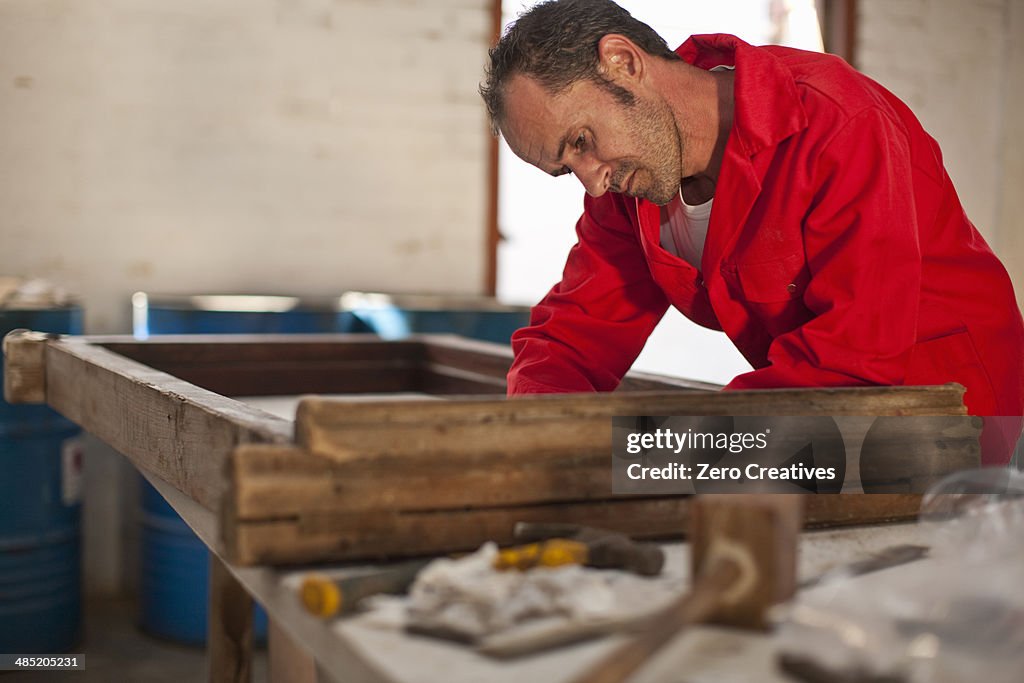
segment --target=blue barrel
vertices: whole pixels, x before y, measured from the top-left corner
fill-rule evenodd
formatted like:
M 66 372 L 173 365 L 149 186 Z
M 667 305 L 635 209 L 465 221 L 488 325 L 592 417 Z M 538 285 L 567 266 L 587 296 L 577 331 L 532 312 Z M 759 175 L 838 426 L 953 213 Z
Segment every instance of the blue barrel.
M 206 642 L 208 629 L 209 575 L 210 553 L 202 542 L 152 485 L 143 479 L 141 483 L 142 533 L 141 591 L 140 602 L 141 626 L 147 633 L 185 644 L 203 646 Z M 267 616 L 263 609 L 257 606 L 254 615 L 254 639 L 258 642 L 266 642 Z
M 302 298 L 286 296 L 253 295 L 156 295 L 138 292 L 132 296 L 133 333 L 136 338 L 145 339 L 151 334 L 268 334 L 291 333 L 353 333 L 370 331 L 353 312 L 341 308 L 339 297 Z
M 411 334 L 422 333 L 449 333 L 502 344 L 509 344 L 512 333 L 529 324 L 530 308 L 525 306 L 503 304 L 492 298 L 484 297 L 423 294 L 394 294 L 359 292 L 348 292 L 341 297 L 343 307 L 375 333 L 386 339 L 400 339 Z
M 80 496 L 82 456 L 77 427 L 45 406 L 10 405 L 0 399 L 0 652 L 45 654 L 72 650 L 80 640 L 81 614 L 81 511 Z M 0 310 L 0 337 L 13 329 L 26 328 L 38 331 L 82 334 L 82 311 L 76 306 L 58 308 L 33 310 Z M 0 382 L 4 372 L 0 366 Z

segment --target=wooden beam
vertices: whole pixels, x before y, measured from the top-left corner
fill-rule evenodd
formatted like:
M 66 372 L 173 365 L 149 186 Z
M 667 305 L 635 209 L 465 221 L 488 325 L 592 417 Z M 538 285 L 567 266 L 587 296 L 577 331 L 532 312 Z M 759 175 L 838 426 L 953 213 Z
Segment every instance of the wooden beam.
M 223 470 L 228 455 L 238 444 L 251 442 L 286 443 L 291 439 L 292 426 L 290 422 L 198 387 L 124 357 L 80 338 L 70 338 L 46 343 L 46 368 L 47 402 L 54 408 L 122 453 L 137 466 L 152 472 L 207 508 L 217 512 L 225 485 Z
M 4 398 L 8 403 L 17 404 L 21 403 L 38 404 L 46 402 L 45 349 L 47 341 L 56 337 L 56 335 L 20 329 L 11 331 L 3 337 L 2 347 L 4 359 Z
M 295 428 L 296 444 L 314 454 L 340 461 L 369 461 L 391 454 L 426 457 L 462 457 L 484 459 L 507 453 L 554 453 L 561 457 L 599 451 L 610 454 L 612 415 L 939 415 L 964 414 L 962 386 L 950 384 L 938 387 L 875 387 L 832 389 L 787 389 L 725 392 L 681 391 L 653 393 L 572 394 L 535 396 L 525 400 L 465 399 L 440 402 L 402 401 L 373 401 L 356 404 L 318 397 L 304 399 L 298 406 Z
M 459 373 L 466 372 L 479 381 L 484 377 L 492 378 L 494 388 L 501 390 L 492 393 L 506 393 L 506 377 L 513 360 L 512 347 L 450 335 L 420 335 L 410 339 L 422 342 L 424 350 L 423 360 L 427 371 L 443 375 L 450 372 Z M 677 389 L 712 391 L 722 389 L 721 385 L 682 378 L 668 377 L 645 372 L 631 371 L 622 380 L 617 391 L 651 391 Z M 430 381 L 421 389 L 430 393 Z M 463 393 L 479 393 L 474 390 Z
M 307 650 L 296 642 L 284 629 L 277 620 L 271 617 L 268 622 L 268 683 L 318 683 L 318 675 L 315 660 Z
M 870 493 L 904 492 L 923 493 L 933 484 L 945 475 L 980 467 L 980 453 L 979 438 L 983 424 L 982 417 L 934 416 L 923 422 L 910 423 L 900 418 L 882 416 L 875 420 L 866 434 L 860 452 L 860 477 L 864 491 Z
M 325 362 L 318 364 L 304 361 L 228 362 L 218 365 L 186 366 L 164 365 L 162 369 L 168 374 L 218 394 L 226 396 L 286 396 L 306 394 L 356 394 L 369 393 L 380 394 L 405 392 L 417 384 L 418 367 L 405 360 L 385 361 Z
M 612 470 L 606 449 L 574 456 L 551 453 L 509 453 L 494 457 L 409 458 L 388 455 L 372 462 L 360 461 L 336 462 L 293 447 L 242 445 L 230 456 L 229 475 L 234 492 L 235 513 L 242 520 L 299 515 L 311 512 L 349 512 L 389 510 L 420 511 L 466 507 L 495 507 L 610 498 L 612 489 Z
M 717 391 L 723 389 L 722 385 L 683 378 L 668 377 L 655 374 L 636 371 L 631 371 L 624 377 L 615 391 L 620 392 L 655 391 L 665 391 L 673 389 L 682 389 L 702 391 Z
M 253 629 L 253 600 L 216 554 L 210 553 L 208 628 L 207 650 L 208 656 L 208 679 L 210 683 L 249 683 L 252 679 Z
M 683 536 L 690 497 L 676 496 L 657 498 L 622 497 L 613 500 L 482 509 L 441 510 L 410 513 L 394 510 L 348 513 L 310 513 L 298 517 L 237 523 L 233 543 L 229 545 L 232 561 L 240 565 L 369 560 L 473 550 L 489 539 L 505 545 L 513 542 L 512 529 L 518 521 L 578 523 L 621 531 L 638 538 L 671 538 Z M 806 496 L 806 525 L 810 527 L 875 523 L 911 519 L 917 514 L 922 497 L 914 495 L 878 494 L 821 494 Z
M 430 365 L 419 369 L 416 375 L 415 386 L 423 393 L 436 396 L 456 396 L 475 395 L 502 396 L 506 393 L 506 381 L 481 374 L 446 366 Z
M 372 335 L 207 335 L 156 337 L 146 341 L 126 340 L 122 338 L 88 338 L 91 342 L 173 376 L 225 396 L 292 395 L 307 393 L 382 393 L 406 391 L 415 384 L 415 376 L 423 362 L 423 346 L 421 342 L 383 341 Z
M 342 361 L 373 361 L 403 359 L 413 360 L 422 356 L 422 341 L 386 341 L 370 334 L 283 334 L 279 335 L 162 335 L 143 340 L 122 336 L 89 336 L 82 339 L 157 369 L 163 369 L 163 365 L 212 365 L 228 362 L 262 362 L 305 361 L 311 364 Z
M 513 359 L 512 349 L 507 345 L 503 345 L 451 335 L 416 335 L 409 340 L 419 342 L 422 346 L 424 363 L 431 367 L 436 366 L 454 368 L 490 377 L 504 382 Z

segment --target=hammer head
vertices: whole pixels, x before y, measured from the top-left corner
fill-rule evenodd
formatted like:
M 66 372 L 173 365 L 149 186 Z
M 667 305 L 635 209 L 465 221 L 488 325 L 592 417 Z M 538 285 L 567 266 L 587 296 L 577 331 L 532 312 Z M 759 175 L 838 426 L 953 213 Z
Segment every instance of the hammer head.
M 797 538 L 802 525 L 803 496 L 782 494 L 745 495 L 741 494 L 700 495 L 694 499 L 690 513 L 691 568 L 695 583 L 698 577 L 721 570 L 728 562 L 739 566 L 739 578 L 723 595 L 709 621 L 747 628 L 763 629 L 767 627 L 766 613 L 770 607 L 791 598 L 796 587 Z

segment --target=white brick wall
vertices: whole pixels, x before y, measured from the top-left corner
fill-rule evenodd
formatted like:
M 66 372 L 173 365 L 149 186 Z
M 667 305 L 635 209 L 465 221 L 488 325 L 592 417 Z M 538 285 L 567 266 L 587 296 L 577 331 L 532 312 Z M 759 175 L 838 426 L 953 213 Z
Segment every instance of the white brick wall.
M 0 14 L 0 273 L 45 276 L 85 295 L 89 332 L 127 332 L 128 295 L 138 289 L 161 292 L 239 291 L 325 294 L 353 288 L 479 293 L 484 281 L 487 129 L 476 89 L 489 39 L 490 0 L 4 0 Z
M 1006 262 L 1016 261 L 1019 248 L 1011 244 L 1014 235 L 1024 229 L 1022 212 L 1001 208 L 1009 197 L 1019 196 L 1023 180 L 1019 164 L 1015 170 L 1006 168 L 1004 154 L 1020 157 L 1021 133 L 1008 147 L 1007 127 L 1020 119 L 1020 105 L 1024 90 L 1021 77 L 1020 22 L 1021 0 L 859 0 L 857 66 L 906 101 L 942 148 L 946 165 L 969 217 Z M 1011 12 L 1017 15 L 1016 23 L 1010 22 Z
M 1008 37 L 1007 54 L 1007 68 L 1004 86 L 1003 121 L 1003 133 L 1001 141 L 1001 199 L 997 213 L 999 228 L 999 248 L 1011 275 L 1014 279 L 1019 302 L 1024 301 L 1024 112 L 1024 32 L 1024 3 L 1020 0 L 1010 0 L 1009 13 L 1006 23 Z
M 485 248 L 485 186 L 489 133 L 477 91 L 489 38 L 491 0 L 1 0 L 0 5 L 0 273 L 49 277 L 84 296 L 89 333 L 128 332 L 129 296 L 133 291 L 327 294 L 355 288 L 474 293 L 483 289 Z M 89 593 L 115 593 L 133 582 L 135 524 L 132 468 L 110 451 L 93 445 L 86 459 L 85 578 Z

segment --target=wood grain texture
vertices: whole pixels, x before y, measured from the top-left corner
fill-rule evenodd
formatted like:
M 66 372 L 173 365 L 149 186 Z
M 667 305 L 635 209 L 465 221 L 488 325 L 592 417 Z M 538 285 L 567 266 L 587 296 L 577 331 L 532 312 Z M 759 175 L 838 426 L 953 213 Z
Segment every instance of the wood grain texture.
M 2 344 L 4 368 L 4 399 L 10 404 L 38 404 L 46 402 L 45 346 L 48 340 L 56 336 L 27 330 L 13 330 L 4 336 Z
M 297 411 L 295 443 L 312 453 L 339 461 L 356 460 L 368 461 L 388 455 L 435 457 L 489 456 L 511 452 L 522 453 L 547 452 L 570 456 L 598 451 L 610 453 L 612 415 L 939 415 L 964 414 L 961 386 L 952 384 L 935 387 L 880 387 L 829 389 L 791 389 L 721 392 L 690 391 L 547 395 L 512 400 L 492 399 L 462 399 L 443 402 L 373 401 L 356 404 L 318 397 L 302 400 Z
M 437 458 L 403 458 L 399 456 L 384 456 L 369 463 L 357 461 L 339 462 L 314 456 L 298 448 L 246 445 L 235 450 L 230 459 L 229 476 L 235 489 L 236 512 L 240 519 L 261 519 L 270 511 L 285 515 L 327 511 L 350 512 L 394 509 L 412 511 L 474 507 L 509 506 L 573 500 L 607 499 L 612 489 L 612 475 L 608 452 L 596 452 L 574 456 L 549 452 L 511 453 L 489 456 L 468 452 L 463 457 Z
M 46 350 L 47 402 L 54 408 L 122 453 L 137 466 L 154 473 L 209 509 L 217 511 L 225 485 L 223 470 L 228 454 L 237 444 L 251 442 L 287 443 L 291 437 L 291 423 L 140 364 L 82 339 L 67 339 L 48 343 Z
M 431 365 L 455 368 L 484 375 L 504 382 L 513 359 L 513 354 L 510 346 L 466 338 L 455 335 L 417 335 L 409 338 L 423 345 L 424 362 Z
M 369 463 L 357 461 L 340 462 L 315 456 L 295 446 L 248 444 L 237 447 L 229 458 L 228 475 L 233 493 L 233 511 L 241 521 L 329 512 L 348 513 L 394 510 L 409 512 L 465 508 L 480 508 L 611 499 L 611 469 L 607 453 L 601 452 L 569 457 L 547 452 L 534 452 L 481 458 L 470 452 L 464 458 L 412 459 L 385 455 Z M 919 495 L 878 496 L 863 500 L 860 496 L 819 494 L 814 497 L 816 514 L 835 521 L 848 514 L 854 522 L 870 510 L 882 516 L 904 517 L 916 511 Z M 855 505 L 860 500 L 871 501 L 871 507 Z
M 654 391 L 676 389 L 686 389 L 700 391 L 718 391 L 722 389 L 723 385 L 683 378 L 670 377 L 638 371 L 631 371 L 624 377 L 615 391 L 617 392 Z
M 233 561 L 240 564 L 282 564 L 334 560 L 375 559 L 436 554 L 445 552 L 471 550 L 488 540 L 504 543 L 513 543 L 512 528 L 517 521 L 578 523 L 618 530 L 640 537 L 680 535 L 685 523 L 686 498 L 647 500 L 623 500 L 496 508 L 443 510 L 406 513 L 398 510 L 346 513 L 311 513 L 295 518 L 237 524 L 234 547 L 229 548 Z
M 865 436 L 860 455 L 860 476 L 865 492 L 897 492 L 924 493 L 934 482 L 951 473 L 980 467 L 980 453 L 979 438 L 983 424 L 982 418 L 957 416 L 901 419 L 883 416 L 876 419 Z
M 304 334 L 296 335 L 161 335 L 142 341 L 121 337 L 90 337 L 88 341 L 222 395 L 277 395 L 319 393 L 382 393 L 416 391 L 439 395 L 504 395 L 512 354 L 510 346 L 444 334 L 413 335 L 402 340 L 384 340 L 368 334 Z M 714 390 L 718 385 L 631 371 L 623 380 L 619 391 L 679 389 Z
M 207 645 L 208 657 L 208 679 L 210 683 L 250 683 L 252 678 L 253 628 L 253 600 L 216 554 L 210 553 L 208 633 Z
M 398 509 L 383 509 L 370 512 L 345 512 L 319 511 L 274 517 L 275 510 L 267 510 L 265 519 L 257 520 L 232 519 L 230 533 L 225 535 L 231 560 L 239 565 L 372 560 L 474 550 L 487 540 L 513 544 L 512 529 L 517 522 L 553 522 L 583 524 L 625 532 L 636 538 L 657 539 L 679 538 L 685 534 L 691 497 L 679 496 L 656 498 L 618 498 L 599 501 L 406 512 Z M 921 496 L 888 494 L 825 494 L 805 496 L 805 524 L 808 528 L 888 522 L 915 518 L 920 505 Z
M 209 335 L 157 337 L 144 342 L 126 341 L 122 338 L 90 338 L 93 342 L 173 376 L 225 396 L 293 395 L 309 393 L 332 393 L 341 394 L 402 392 L 417 386 L 417 374 L 423 363 L 424 350 L 421 342 L 383 341 L 373 335 L 316 335 Z
M 209 509 L 221 511 L 222 537 L 234 559 L 244 562 L 286 563 L 427 554 L 472 549 L 487 539 L 508 540 L 516 521 L 562 521 L 610 527 L 645 538 L 681 535 L 687 499 L 659 497 L 611 498 L 610 478 L 611 416 L 649 414 L 738 415 L 914 415 L 963 414 L 962 390 L 959 386 L 711 392 L 699 390 L 548 396 L 519 399 L 460 397 L 450 401 L 379 400 L 355 403 L 313 397 L 301 403 L 293 441 L 292 424 L 114 352 L 119 350 L 160 366 L 237 374 L 235 382 L 255 382 L 260 368 L 278 368 L 279 373 L 314 372 L 317 365 L 370 363 L 371 372 L 383 374 L 375 363 L 407 363 L 415 383 L 426 372 L 484 391 L 501 385 L 509 356 L 487 344 L 454 339 L 421 338 L 395 346 L 375 339 L 323 335 L 312 338 L 251 339 L 248 344 L 235 337 L 143 342 L 123 339 L 62 339 L 45 344 L 47 400 L 54 407 L 124 453 L 135 465 L 154 473 Z M 907 497 L 811 497 L 809 524 L 860 523 L 906 517 L 917 512 Z
M 268 683 L 318 683 L 318 675 L 315 661 L 309 651 L 296 642 L 276 619 L 270 618 L 268 622 Z
M 411 338 L 424 343 L 424 359 L 428 367 L 440 367 L 456 369 L 490 377 L 501 383 L 501 394 L 505 394 L 505 380 L 513 359 L 512 349 L 507 345 L 500 345 L 452 335 L 422 335 Z M 690 389 L 708 391 L 722 389 L 721 385 L 682 378 L 669 377 L 631 370 L 622 380 L 617 391 L 650 391 L 674 389 Z
M 747 593 L 731 601 L 723 599 L 705 618 L 712 621 L 744 628 L 763 629 L 768 627 L 768 608 L 792 598 L 797 586 L 797 552 L 798 534 L 802 527 L 803 501 L 798 495 L 752 495 L 715 494 L 695 497 L 691 510 L 689 529 L 691 577 L 701 577 L 712 572 L 717 564 L 730 559 L 716 554 L 725 543 L 741 551 L 753 562 L 751 584 Z

